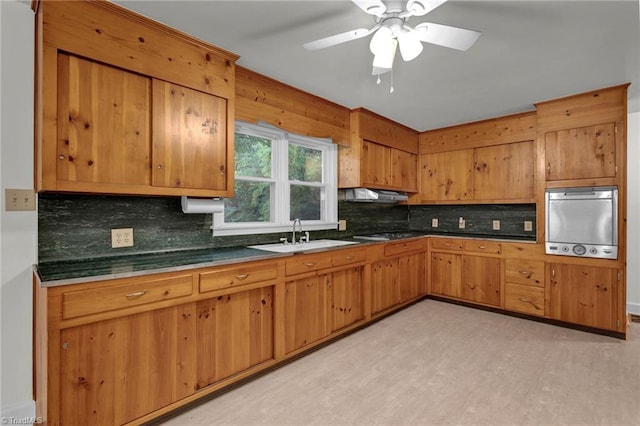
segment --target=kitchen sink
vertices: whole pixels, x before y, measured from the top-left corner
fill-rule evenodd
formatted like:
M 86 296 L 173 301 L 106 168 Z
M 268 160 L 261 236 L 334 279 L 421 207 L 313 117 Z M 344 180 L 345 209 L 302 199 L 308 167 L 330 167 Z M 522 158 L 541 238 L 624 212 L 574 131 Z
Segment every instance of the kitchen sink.
M 302 243 L 292 244 L 275 243 L 269 244 L 247 246 L 251 248 L 273 252 L 283 253 L 302 252 L 336 247 L 354 244 L 358 244 L 358 242 L 352 241 L 333 240 L 325 239 L 316 240 Z

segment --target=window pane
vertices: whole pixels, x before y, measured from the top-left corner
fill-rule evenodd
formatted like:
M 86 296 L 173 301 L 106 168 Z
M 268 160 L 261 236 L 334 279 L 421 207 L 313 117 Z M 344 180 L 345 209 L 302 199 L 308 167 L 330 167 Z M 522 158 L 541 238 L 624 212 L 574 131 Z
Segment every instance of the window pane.
M 235 171 L 237 176 L 243 176 L 271 178 L 271 141 L 270 139 L 253 136 L 240 133 L 235 133 Z
M 322 188 L 299 185 L 291 185 L 290 190 L 290 220 L 294 220 L 295 218 L 299 218 L 302 220 L 321 220 L 321 202 Z
M 322 182 L 322 151 L 293 144 L 289 144 L 289 179 L 310 182 Z
M 271 201 L 271 186 L 269 183 L 257 182 L 249 182 L 236 180 L 235 185 L 235 197 L 225 199 L 224 217 L 224 221 L 229 223 L 234 222 L 269 222 L 271 219 L 270 215 Z

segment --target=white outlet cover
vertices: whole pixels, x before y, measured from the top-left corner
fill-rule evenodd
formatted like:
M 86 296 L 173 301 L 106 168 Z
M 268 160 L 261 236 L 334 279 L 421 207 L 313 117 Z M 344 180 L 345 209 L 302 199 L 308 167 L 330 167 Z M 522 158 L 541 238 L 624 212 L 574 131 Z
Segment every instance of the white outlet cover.
M 492 229 L 495 230 L 500 230 L 500 220 L 493 220 L 492 223 Z
M 436 228 L 438 227 L 439 223 L 438 218 L 432 218 L 431 223 L 431 227 Z

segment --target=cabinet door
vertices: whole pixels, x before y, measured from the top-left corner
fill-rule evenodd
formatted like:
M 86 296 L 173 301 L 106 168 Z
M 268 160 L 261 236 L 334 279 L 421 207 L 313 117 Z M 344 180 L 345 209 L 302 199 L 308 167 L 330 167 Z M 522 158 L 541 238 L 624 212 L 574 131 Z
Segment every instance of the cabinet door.
M 57 154 L 58 158 L 56 170 L 57 181 L 63 181 L 88 184 L 149 185 L 151 181 L 150 165 L 151 149 L 150 122 L 150 94 L 151 86 L 150 79 L 133 73 L 65 54 L 58 54 L 58 129 Z
M 533 141 L 522 142 L 479 148 L 474 149 L 474 157 L 473 196 L 474 200 L 493 200 L 530 199 L 534 198 L 534 166 L 535 161 Z
M 615 123 L 597 125 L 545 133 L 546 180 L 550 181 L 557 180 L 616 177 Z
M 392 148 L 389 148 L 391 157 L 391 170 L 390 185 L 404 191 L 415 192 L 417 187 L 417 155 L 407 152 Z
M 612 330 L 616 330 L 617 326 L 616 309 L 618 274 L 617 269 L 553 263 L 550 266 L 550 280 L 551 318 L 587 326 Z
M 472 198 L 472 181 L 473 149 L 444 152 L 440 153 L 426 154 L 420 156 L 420 173 L 419 177 L 420 183 L 419 189 L 420 193 L 420 198 L 424 201 L 436 201 L 469 200 Z
M 445 253 L 432 253 L 431 258 L 431 292 L 437 295 L 441 295 L 459 298 L 461 294 L 461 275 L 462 255 Z
M 369 185 L 375 187 L 378 185 L 387 186 L 391 185 L 391 148 L 368 141 L 363 141 L 362 154 L 362 182 L 364 186 Z
M 60 424 L 122 424 L 167 405 L 195 392 L 195 304 L 177 306 L 61 330 L 62 349 L 61 354 L 61 415 Z
M 286 283 L 285 288 L 285 352 L 288 353 L 312 343 L 330 334 L 330 328 L 328 312 L 327 275 L 319 275 Z
M 372 313 L 377 313 L 400 303 L 401 297 L 398 279 L 398 258 L 390 259 L 374 263 L 371 268 Z
M 331 273 L 330 278 L 329 285 L 331 301 L 330 309 L 331 315 L 331 331 L 338 330 L 362 319 L 364 315 L 362 287 L 362 267 L 357 267 Z
M 497 306 L 501 306 L 500 273 L 500 259 L 477 256 L 473 256 L 463 255 L 462 264 L 462 282 L 460 296 L 463 299 L 475 302 Z
M 201 388 L 268 360 L 274 358 L 273 293 L 273 286 L 230 294 L 198 302 L 197 307 L 197 389 Z
M 222 98 L 159 80 L 153 80 L 153 185 L 164 187 L 215 190 L 227 190 L 227 173 L 231 172 L 227 165 L 226 142 L 227 137 L 226 120 L 227 101 Z
M 425 280 L 424 271 L 424 253 L 420 253 L 401 257 L 398 260 L 398 282 L 400 289 L 400 298 L 402 302 L 416 298 L 423 293 L 423 284 Z

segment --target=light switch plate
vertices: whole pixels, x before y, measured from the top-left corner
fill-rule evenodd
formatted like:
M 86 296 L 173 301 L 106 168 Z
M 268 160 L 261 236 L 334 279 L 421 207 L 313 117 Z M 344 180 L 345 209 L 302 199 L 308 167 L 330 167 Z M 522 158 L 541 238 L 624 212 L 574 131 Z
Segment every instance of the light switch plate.
M 346 226 L 347 228 L 346 221 L 347 220 L 339 220 L 338 223 L 338 230 L 341 231 L 346 231 Z
M 459 220 L 459 229 L 465 229 L 466 225 L 466 222 L 464 218 L 462 217 L 460 217 Z
M 438 218 L 432 218 L 431 223 L 431 227 L 433 228 L 437 228 L 439 224 Z
M 35 194 L 33 190 L 29 189 L 9 189 L 5 188 L 5 211 L 31 211 L 35 210 Z
M 532 227 L 532 221 L 524 221 L 524 231 L 526 231 L 531 232 L 533 228 Z

